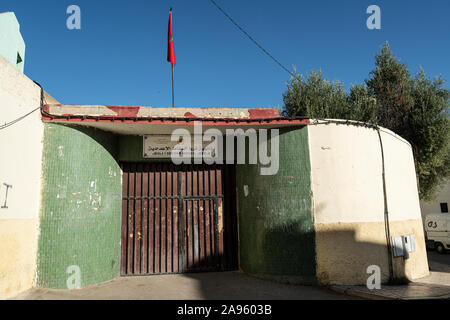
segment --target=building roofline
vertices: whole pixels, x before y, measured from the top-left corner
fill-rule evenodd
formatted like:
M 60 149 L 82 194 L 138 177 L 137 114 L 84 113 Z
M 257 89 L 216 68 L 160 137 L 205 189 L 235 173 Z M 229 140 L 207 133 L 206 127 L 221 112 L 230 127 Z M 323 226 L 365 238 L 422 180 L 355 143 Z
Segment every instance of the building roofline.
M 265 125 L 270 124 L 290 125 L 309 124 L 309 119 L 304 117 L 288 118 L 282 117 L 277 109 L 267 108 L 202 108 L 198 107 L 186 108 L 143 107 L 135 106 L 115 106 L 107 105 L 95 106 L 48 104 L 43 106 L 42 113 L 42 120 L 45 122 L 59 122 L 82 123 L 86 125 L 90 122 L 129 123 L 139 123 L 179 125 L 193 125 L 195 121 L 200 121 L 205 125 L 212 125 L 216 126 L 225 125 Z

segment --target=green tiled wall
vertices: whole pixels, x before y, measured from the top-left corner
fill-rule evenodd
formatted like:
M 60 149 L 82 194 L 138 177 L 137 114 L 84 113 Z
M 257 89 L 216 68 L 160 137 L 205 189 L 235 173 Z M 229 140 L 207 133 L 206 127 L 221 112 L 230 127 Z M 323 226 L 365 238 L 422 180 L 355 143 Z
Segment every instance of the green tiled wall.
M 42 202 L 40 222 L 40 236 L 39 241 L 37 282 L 38 286 L 53 288 L 67 288 L 67 280 L 71 274 L 67 272 L 69 266 L 79 266 L 81 273 L 81 287 L 109 280 L 119 276 L 120 258 L 121 210 L 121 171 L 116 160 L 118 155 L 118 140 L 115 135 L 91 128 L 73 127 L 55 124 L 45 124 L 44 134 Z
M 258 276 L 287 282 L 306 283 L 311 283 L 315 282 L 316 269 L 314 224 L 312 214 L 312 199 L 310 181 L 310 166 L 307 127 L 280 130 L 279 143 L 280 167 L 276 175 L 260 176 L 260 165 L 237 165 L 237 187 L 240 257 L 240 267 L 242 271 Z M 244 185 L 248 190 L 248 196 L 244 192 Z

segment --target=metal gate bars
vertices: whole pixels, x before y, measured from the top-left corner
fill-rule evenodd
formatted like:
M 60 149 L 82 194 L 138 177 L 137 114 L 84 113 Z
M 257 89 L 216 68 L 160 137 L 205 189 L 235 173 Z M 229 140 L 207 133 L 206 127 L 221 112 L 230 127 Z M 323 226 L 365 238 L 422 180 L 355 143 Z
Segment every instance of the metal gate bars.
M 237 225 L 234 187 L 235 183 L 234 166 L 224 165 L 176 165 L 169 163 L 122 163 L 123 174 L 121 275 L 137 275 L 202 271 L 232 270 L 237 268 Z

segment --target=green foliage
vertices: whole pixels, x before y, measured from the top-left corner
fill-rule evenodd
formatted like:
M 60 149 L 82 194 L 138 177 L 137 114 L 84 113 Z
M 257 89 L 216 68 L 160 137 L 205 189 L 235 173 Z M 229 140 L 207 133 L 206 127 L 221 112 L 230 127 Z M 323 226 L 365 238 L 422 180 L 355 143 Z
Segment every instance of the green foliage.
M 363 85 L 355 85 L 350 88 L 350 93 L 348 97 L 348 110 L 347 117 L 343 117 L 346 119 L 361 121 L 375 124 L 378 122 L 377 115 L 377 108 L 376 99 L 372 97 L 367 87 Z
M 288 116 L 307 116 L 313 118 L 324 118 L 347 119 L 371 122 L 375 122 L 375 103 L 366 87 L 362 85 L 357 85 L 352 87 L 349 94 L 346 93 L 342 83 L 338 81 L 331 82 L 323 77 L 321 72 L 313 71 L 306 78 L 296 72 L 287 85 L 288 89 L 283 95 L 284 108 L 284 114 Z
M 375 55 L 375 64 L 376 68 L 370 72 L 371 79 L 365 81 L 371 95 L 376 98 L 377 104 L 377 112 L 378 124 L 384 127 L 388 128 L 401 135 L 408 130 L 406 127 L 406 115 L 413 105 L 412 96 L 411 98 L 412 82 L 406 64 L 400 62 L 400 60 L 393 56 L 392 52 L 387 42 L 381 49 L 379 54 Z
M 444 87 L 444 80 L 440 77 L 433 80 L 427 78 L 424 71 L 420 70 L 415 76 L 411 76 L 407 66 L 394 56 L 387 42 L 375 57 L 375 69 L 370 72 L 368 80 L 364 84 L 352 86 L 349 92 L 345 92 L 342 83 L 338 81 L 332 82 L 324 78 L 321 72 L 314 71 L 305 77 L 296 72 L 287 84 L 287 90 L 283 95 L 284 109 L 283 113 L 287 116 L 306 116 L 312 118 L 347 119 L 373 123 L 389 129 L 402 136 L 411 143 L 414 154 L 419 183 L 420 196 L 422 200 L 431 200 L 438 186 L 450 177 L 450 128 L 449 117 L 450 91 Z
M 427 200 L 431 200 L 437 188 L 446 178 L 450 177 L 450 122 L 448 116 L 450 97 L 450 91 L 443 87 L 444 81 L 441 77 L 437 78 L 432 81 L 426 78 L 425 72 L 421 69 L 413 79 L 412 95 L 413 106 L 405 116 L 406 128 L 402 135 L 412 144 L 416 163 L 416 169 L 419 177 L 420 193 L 422 199 Z
M 345 108 L 343 107 L 346 103 L 346 94 L 342 84 L 338 82 L 331 82 L 323 78 L 322 73 L 314 71 L 306 78 L 296 72 L 295 75 L 288 84 L 288 92 L 282 97 L 287 110 L 292 114 L 310 115 L 317 118 L 342 117 L 345 113 Z

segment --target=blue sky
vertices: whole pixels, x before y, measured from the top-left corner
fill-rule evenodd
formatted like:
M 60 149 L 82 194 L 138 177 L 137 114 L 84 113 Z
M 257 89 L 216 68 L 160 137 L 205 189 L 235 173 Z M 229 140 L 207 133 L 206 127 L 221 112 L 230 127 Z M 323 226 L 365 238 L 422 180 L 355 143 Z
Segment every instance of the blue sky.
M 171 81 L 170 64 L 166 60 L 168 10 L 173 7 L 173 28 L 176 60 L 175 73 L 175 106 L 272 107 L 282 104 L 282 95 L 290 76 L 266 56 L 233 25 L 207 0 L 162 0 L 158 1 L 138 0 L 1 0 L 0 11 L 14 11 L 21 25 L 21 31 L 27 46 L 26 52 L 25 75 L 41 83 L 47 91 L 64 104 L 90 104 L 171 106 Z M 256 1 L 216 0 L 217 3 L 283 64 L 290 68 L 294 65 L 303 73 L 321 69 L 328 79 L 342 81 L 347 89 L 353 84 L 362 83 L 374 66 L 374 55 L 385 41 L 389 42 L 394 53 L 403 60 L 414 74 L 421 65 L 429 77 L 441 75 L 450 81 L 450 0 L 413 1 L 319 0 L 315 1 L 281 0 L 276 1 L 260 0 Z M 66 8 L 74 3 L 81 8 L 81 30 L 67 30 L 66 25 Z M 369 30 L 366 26 L 366 9 L 371 3 L 381 7 L 381 30 Z

